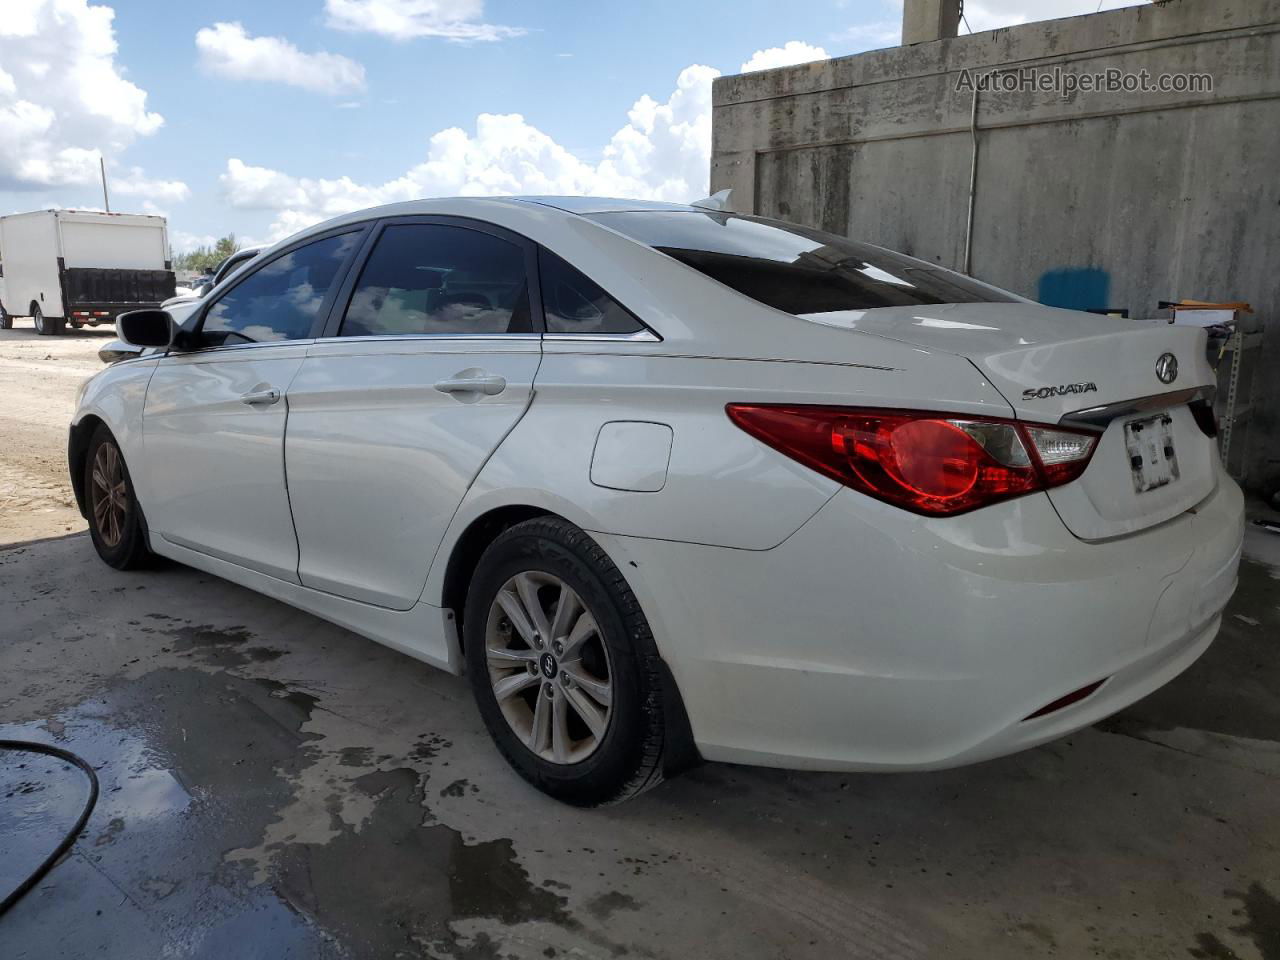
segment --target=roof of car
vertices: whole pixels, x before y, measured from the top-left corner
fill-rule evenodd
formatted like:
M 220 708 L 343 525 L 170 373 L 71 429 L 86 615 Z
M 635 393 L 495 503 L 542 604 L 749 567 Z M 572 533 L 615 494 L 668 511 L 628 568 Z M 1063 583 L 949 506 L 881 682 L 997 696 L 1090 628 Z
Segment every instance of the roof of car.
M 540 204 L 574 214 L 585 215 L 604 213 L 650 211 L 687 211 L 696 209 L 688 204 L 618 198 L 611 198 L 576 196 L 514 196 L 507 199 Z
M 426 198 L 396 202 L 349 212 L 310 226 L 268 247 L 269 251 L 323 232 L 376 219 L 424 215 L 471 216 L 519 231 L 523 230 L 530 221 L 545 221 L 545 215 L 552 211 L 563 219 L 572 220 L 595 214 L 627 212 L 667 212 L 708 213 L 697 205 L 643 200 L 574 196 L 470 196 L 447 198 Z M 497 215 L 500 208 L 505 208 L 505 215 Z

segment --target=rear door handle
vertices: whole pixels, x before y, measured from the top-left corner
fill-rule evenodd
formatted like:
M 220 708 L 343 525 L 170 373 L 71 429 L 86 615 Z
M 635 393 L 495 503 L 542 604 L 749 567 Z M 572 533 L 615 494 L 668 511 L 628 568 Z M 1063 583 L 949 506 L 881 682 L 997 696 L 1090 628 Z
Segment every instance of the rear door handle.
M 482 394 L 488 396 L 494 396 L 503 392 L 508 383 L 502 376 L 464 371 L 452 377 L 440 380 L 434 384 L 435 389 L 443 393 L 456 394 Z
M 249 405 L 269 405 L 274 404 L 281 399 L 281 393 L 278 389 L 272 388 L 248 392 L 241 397 L 242 402 Z

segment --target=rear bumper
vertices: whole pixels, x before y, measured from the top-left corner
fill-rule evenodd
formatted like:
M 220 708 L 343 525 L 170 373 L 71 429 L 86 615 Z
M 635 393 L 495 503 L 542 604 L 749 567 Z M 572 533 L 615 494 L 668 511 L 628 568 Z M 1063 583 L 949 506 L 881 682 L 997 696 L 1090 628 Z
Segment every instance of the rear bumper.
M 120 314 L 135 310 L 148 309 L 159 309 L 160 301 L 153 302 L 119 302 L 75 303 L 67 306 L 65 319 L 72 323 L 94 325 L 113 324 Z
M 640 539 L 599 536 L 628 573 L 684 699 L 697 745 L 707 759 L 809 769 L 904 770 L 955 766 L 1034 746 L 1101 719 L 1163 685 L 1192 663 L 1212 641 L 1236 582 L 1243 532 L 1243 498 L 1224 473 L 1213 494 L 1194 511 L 1140 534 L 1104 543 L 1084 543 L 1069 534 L 1044 495 L 1031 496 L 956 518 L 927 521 L 843 490 L 787 541 L 770 551 L 745 551 Z M 1105 677 L 1106 682 L 1087 699 L 1034 720 L 1024 719 L 1054 700 Z

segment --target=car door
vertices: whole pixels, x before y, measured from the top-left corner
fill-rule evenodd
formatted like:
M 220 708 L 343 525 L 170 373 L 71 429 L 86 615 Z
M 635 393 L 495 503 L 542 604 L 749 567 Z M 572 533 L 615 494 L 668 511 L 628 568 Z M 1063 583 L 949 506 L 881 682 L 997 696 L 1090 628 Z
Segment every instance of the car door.
M 143 415 L 144 459 L 149 483 L 146 510 L 151 529 L 166 540 L 288 581 L 297 582 L 297 543 L 290 515 L 283 460 L 287 404 L 283 399 L 328 311 L 344 272 L 358 248 L 364 228 L 348 229 L 290 247 L 254 269 L 196 314 L 187 339 L 194 349 L 168 353 L 158 364 L 147 391 Z
M 299 579 L 304 585 L 359 601 L 406 610 L 419 599 L 431 561 L 461 498 L 489 456 L 527 409 L 540 357 L 541 316 L 534 246 L 524 239 L 474 220 L 421 217 L 389 220 L 379 226 L 362 265 L 351 274 L 325 336 L 312 345 L 288 391 L 290 416 L 284 444 L 290 502 L 299 545 Z

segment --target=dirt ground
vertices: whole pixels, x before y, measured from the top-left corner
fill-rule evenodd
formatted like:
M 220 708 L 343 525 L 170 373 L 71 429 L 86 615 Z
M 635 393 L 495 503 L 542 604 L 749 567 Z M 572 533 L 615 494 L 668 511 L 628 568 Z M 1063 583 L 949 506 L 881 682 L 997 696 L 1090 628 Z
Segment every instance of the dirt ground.
M 15 319 L 15 329 L 0 331 L 0 545 L 9 544 L 85 530 L 87 525 L 76 508 L 68 474 L 66 454 L 67 428 L 74 409 L 77 388 L 84 380 L 104 367 L 96 355 L 101 345 L 114 338 L 114 328 L 104 327 L 56 337 L 37 336 L 29 319 Z

